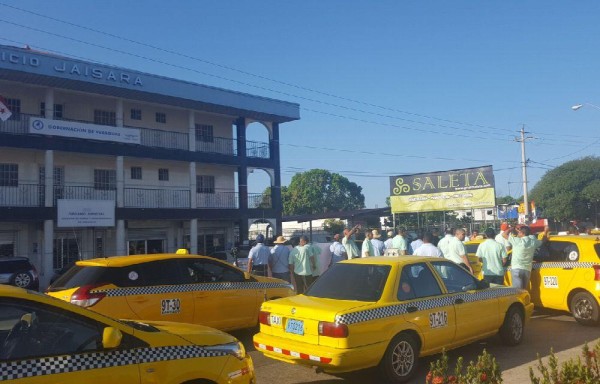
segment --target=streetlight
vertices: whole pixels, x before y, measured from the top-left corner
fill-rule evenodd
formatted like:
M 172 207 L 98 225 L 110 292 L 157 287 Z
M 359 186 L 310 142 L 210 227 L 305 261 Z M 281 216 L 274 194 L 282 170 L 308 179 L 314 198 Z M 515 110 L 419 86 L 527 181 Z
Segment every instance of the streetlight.
M 595 105 L 590 103 L 584 103 L 582 104 L 578 104 L 571 107 L 572 110 L 575 111 L 579 110 L 580 109 L 584 106 L 589 106 L 593 107 L 597 109 L 600 109 L 600 106 Z

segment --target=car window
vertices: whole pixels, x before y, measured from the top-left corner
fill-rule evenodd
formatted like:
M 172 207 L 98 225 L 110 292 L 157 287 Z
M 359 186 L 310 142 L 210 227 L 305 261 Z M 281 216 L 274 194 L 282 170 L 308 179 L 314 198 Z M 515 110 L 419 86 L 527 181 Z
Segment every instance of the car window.
M 461 267 L 452 262 L 439 261 L 441 262 L 431 262 L 437 273 L 441 278 L 446 288 L 449 293 L 462 292 L 475 289 L 477 288 L 477 284 L 476 279 Z
M 245 281 L 245 276 L 243 272 L 237 269 L 224 264 L 205 259 L 196 259 L 194 260 L 186 261 L 186 269 L 185 267 L 186 274 L 189 280 L 194 283 L 204 283 L 227 282 L 241 282 Z
M 27 260 L 19 259 L 2 259 L 0 262 L 0 273 L 13 273 L 25 270 L 28 270 L 32 269 L 31 264 Z
M 479 243 L 475 243 L 473 244 L 464 244 L 465 249 L 466 253 L 471 254 L 476 254 L 478 248 L 480 244 Z
M 419 263 L 417 264 L 407 265 L 403 267 L 397 296 L 399 300 L 409 300 L 415 298 L 422 298 L 441 294 L 442 292 L 439 285 L 430 269 L 429 269 L 425 263 Z
M 187 283 L 188 280 L 184 272 L 184 266 L 179 259 L 169 259 L 165 260 L 161 260 L 145 263 L 138 264 L 135 268 L 127 268 L 123 271 L 131 270 L 128 274 L 128 278 L 137 277 L 142 286 L 171 285 L 178 285 Z
M 537 249 L 534 257 L 535 261 L 574 262 L 579 260 L 580 253 L 576 243 L 567 241 L 553 241 L 551 240 L 544 243 L 541 247 Z
M 374 302 L 379 300 L 386 284 L 391 267 L 386 265 L 353 264 L 337 263 L 333 265 L 312 284 L 305 294 L 307 296 L 336 299 L 341 300 L 352 300 Z
M 102 333 L 104 326 L 99 323 L 80 317 L 69 312 L 22 300 L 10 300 L 0 302 L 0 320 L 3 325 L 0 332 L 0 340 L 4 340 L 0 346 L 0 360 L 6 360 L 58 355 L 70 355 L 76 353 L 95 351 L 102 349 Z

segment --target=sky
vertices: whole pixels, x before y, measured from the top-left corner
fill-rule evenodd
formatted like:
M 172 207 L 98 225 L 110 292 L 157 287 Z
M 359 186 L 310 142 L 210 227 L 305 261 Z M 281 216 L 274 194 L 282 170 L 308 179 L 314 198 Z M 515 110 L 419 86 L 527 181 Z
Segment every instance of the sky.
M 112 0 L 94 1 L 0 0 L 0 44 L 30 47 L 87 60 L 300 104 L 300 120 L 280 125 L 282 185 L 288 185 L 295 173 L 317 168 L 339 173 L 362 187 L 367 208 L 384 207 L 389 192 L 390 176 L 449 170 L 493 165 L 497 196 L 522 196 L 521 144 L 515 140 L 523 127 L 527 133 L 526 147 L 528 190 L 549 170 L 571 160 L 600 153 L 600 48 L 600 2 L 594 1 L 367 1 L 344 0 L 262 1 L 132 1 Z M 269 183 L 266 175 L 255 171 L 249 178 L 249 192 L 261 193 Z M 248 138 L 266 142 L 266 130 L 250 125 Z M 585 104 L 576 112 L 570 108 L 575 104 Z

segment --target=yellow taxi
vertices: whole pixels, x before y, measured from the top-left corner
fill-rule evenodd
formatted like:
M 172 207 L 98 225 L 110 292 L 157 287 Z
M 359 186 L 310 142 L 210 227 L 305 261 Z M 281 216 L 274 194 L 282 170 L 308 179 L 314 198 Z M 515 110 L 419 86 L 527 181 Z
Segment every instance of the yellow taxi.
M 406 256 L 402 257 L 376 257 L 347 260 L 333 265 L 304 294 L 263 303 L 260 314 L 260 331 L 253 339 L 256 349 L 269 357 L 290 363 L 316 367 L 319 371 L 338 373 L 353 371 L 370 367 L 378 367 L 383 380 L 398 382 L 408 381 L 417 369 L 418 358 L 461 346 L 499 333 L 504 342 L 510 345 L 519 344 L 523 338 L 525 325 L 534 309 L 527 291 L 503 286 L 492 286 L 479 280 L 455 263 L 439 258 Z
M 9 286 L 0 286 L 0 381 L 17 384 L 76 383 L 104 384 L 109 383 L 130 384 L 149 383 L 256 383 L 253 364 L 242 344 L 233 337 L 220 331 L 199 325 L 163 322 L 118 321 L 39 293 Z
M 596 325 L 600 323 L 600 309 L 599 305 L 600 293 L 600 236 L 590 235 L 560 235 L 551 237 L 535 253 L 530 282 L 530 290 L 532 302 L 537 306 L 560 310 L 569 311 L 579 323 L 586 325 Z M 510 284 L 512 278 L 509 271 L 504 279 Z
M 293 286 L 285 281 L 274 278 L 255 276 L 214 258 L 182 253 L 174 254 L 158 254 L 101 258 L 79 261 L 47 289 L 47 294 L 115 318 L 158 320 L 200 324 L 223 330 L 250 328 L 257 325 L 259 308 L 263 301 L 295 294 Z
M 477 250 L 479 246 L 485 239 L 481 238 L 475 238 L 477 239 L 472 239 L 464 243 L 465 250 L 467 254 L 467 257 L 471 266 L 473 270 L 473 275 L 481 279 L 483 278 L 482 270 L 483 268 L 483 264 L 476 255 Z

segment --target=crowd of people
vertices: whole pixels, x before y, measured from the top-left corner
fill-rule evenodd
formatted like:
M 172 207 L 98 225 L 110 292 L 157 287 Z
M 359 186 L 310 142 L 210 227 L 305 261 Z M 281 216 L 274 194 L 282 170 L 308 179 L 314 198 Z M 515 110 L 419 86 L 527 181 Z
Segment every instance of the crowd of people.
M 507 223 L 502 223 L 498 234 L 494 228 L 487 228 L 481 235 L 475 230 L 468 236 L 464 228 L 447 228 L 442 238 L 437 231 L 423 231 L 417 234 L 416 239 L 409 239 L 405 228 L 399 228 L 395 231 L 388 231 L 385 242 L 378 229 L 364 231 L 364 239 L 360 248 L 356 242 L 356 236 L 363 228 L 359 225 L 344 229 L 341 234 L 335 234 L 329 248 L 331 255 L 330 265 L 343 260 L 364 257 L 415 255 L 416 256 L 443 257 L 459 265 L 473 274 L 473 269 L 469 261 L 464 243 L 470 239 L 483 239 L 477 250 L 476 255 L 483 264 L 482 271 L 484 280 L 490 283 L 503 284 L 505 272 L 508 262 L 508 254 L 512 250 L 511 269 L 512 286 L 526 289 L 529 285 L 534 253 L 548 238 L 549 229 L 547 226 L 539 238 L 531 234 L 530 228 L 523 225 L 513 227 Z M 283 236 L 278 236 L 272 249 L 265 245 L 265 235 L 259 234 L 256 238 L 256 244 L 250 251 L 248 258 L 248 272 L 259 275 L 276 277 L 292 283 L 298 293 L 303 293 L 321 273 L 319 264 L 321 248 L 311 243 L 307 236 L 301 236 L 297 245 L 291 248 L 286 245 L 287 241 Z

